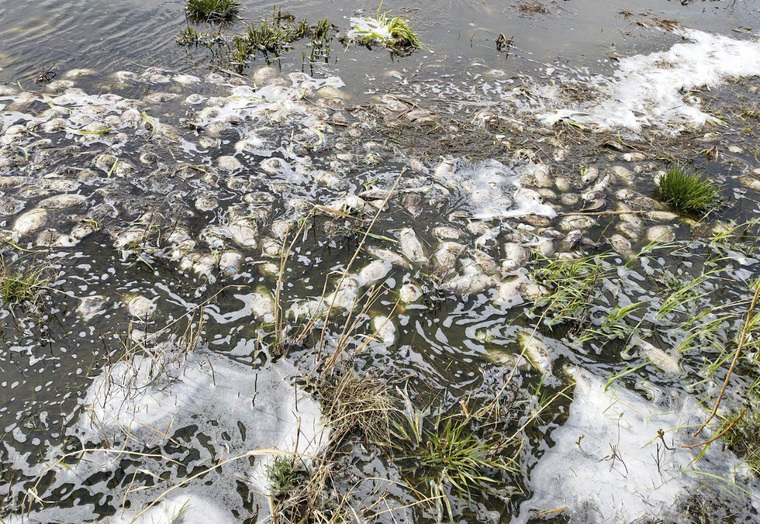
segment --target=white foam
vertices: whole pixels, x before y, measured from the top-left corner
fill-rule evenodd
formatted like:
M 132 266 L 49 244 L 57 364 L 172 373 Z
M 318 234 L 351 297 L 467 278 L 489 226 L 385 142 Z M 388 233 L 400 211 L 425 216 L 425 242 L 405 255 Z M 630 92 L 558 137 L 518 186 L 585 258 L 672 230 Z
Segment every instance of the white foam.
M 464 161 L 445 161 L 435 169 L 435 178 L 449 189 L 463 193 L 472 218 L 481 219 L 516 217 L 532 214 L 545 216 L 552 218 L 556 216 L 556 211 L 550 206 L 542 203 L 538 194 L 534 198 L 526 191 L 521 191 L 520 178 L 538 167 L 534 164 L 511 168 L 495 160 L 487 160 L 473 165 Z
M 117 513 L 114 517 L 108 519 L 108 524 L 172 524 L 178 522 L 185 524 L 232 524 L 238 521 L 217 505 L 214 501 L 207 498 L 190 494 L 177 496 L 162 501 L 141 515 L 134 511 Z
M 671 410 L 653 404 L 621 386 L 612 386 L 606 391 L 602 380 L 581 370 L 574 370 L 577 382 L 569 419 L 562 427 L 550 434 L 555 446 L 547 450 L 530 473 L 529 485 L 535 496 L 521 505 L 520 521 L 524 523 L 532 511 L 548 511 L 564 508 L 563 515 L 569 516 L 572 522 L 632 522 L 643 517 L 659 517 L 688 497 L 687 488 L 695 483 L 695 477 L 686 472 L 704 466 L 722 468 L 722 474 L 726 474 L 731 462 L 736 466 L 736 460 L 726 453 L 715 459 L 717 451 L 711 448 L 702 463 L 694 464 L 697 451 L 679 447 L 688 432 L 687 424 L 698 422 L 696 404 L 688 397 Z M 666 449 L 657 434 L 660 429 L 666 432 L 665 438 L 671 450 Z
M 370 37 L 378 41 L 382 44 L 391 43 L 394 39 L 388 24 L 382 24 L 380 20 L 376 18 L 355 17 L 350 19 L 351 28 L 346 35 L 350 38 L 360 38 Z
M 600 91 L 599 100 L 584 103 L 576 107 L 556 109 L 539 115 L 544 123 L 551 124 L 565 117 L 579 123 L 594 125 L 603 130 L 626 128 L 637 132 L 649 127 L 676 132 L 688 126 L 698 126 L 714 119 L 699 108 L 699 99 L 688 92 L 695 88 L 716 86 L 728 79 L 760 75 L 760 42 L 753 40 L 736 40 L 725 36 L 688 29 L 681 29 L 676 32 L 690 42 L 676 44 L 670 50 L 644 55 L 637 55 L 621 59 L 613 78 L 597 78 L 588 85 Z
M 135 444 L 141 452 L 144 446 L 175 446 L 182 442 L 183 454 L 197 457 L 189 460 L 188 468 L 207 468 L 227 459 L 262 450 L 275 450 L 312 456 L 318 455 L 330 434 L 320 421 L 321 413 L 318 403 L 286 380 L 297 371 L 283 361 L 257 370 L 201 350 L 179 358 L 174 347 L 166 345 L 151 349 L 153 353 L 166 352 L 160 356 L 135 356 L 130 361 L 115 364 L 91 385 L 84 400 L 85 408 L 81 417 L 67 432 L 87 443 L 128 450 Z M 146 523 L 171 522 L 184 505 L 188 508 L 184 522 L 237 522 L 230 510 L 242 511 L 242 501 L 237 493 L 236 481 L 253 478 L 259 492 L 266 492 L 266 465 L 270 459 L 267 454 L 253 453 L 256 458 L 253 471 L 247 459 L 230 461 L 212 484 L 203 479 L 189 484 L 171 498 L 154 506 L 136 521 Z M 97 473 L 101 480 L 86 487 L 96 496 L 111 492 L 118 512 L 125 488 L 105 486 L 109 478 L 101 473 L 134 467 L 122 464 L 123 459 L 134 460 L 128 452 L 100 451 L 83 454 L 82 460 L 67 468 L 56 468 L 55 481 L 41 497 L 65 485 L 82 486 L 82 482 Z M 119 513 L 110 522 L 130 522 L 165 489 L 183 478 L 172 478 L 168 482 L 149 489 L 132 486 L 128 496 L 132 511 Z M 67 508 L 52 505 L 31 517 L 40 521 L 66 520 L 79 521 L 95 518 L 90 505 Z M 157 479 L 169 466 L 163 460 L 146 459 L 140 469 Z M 189 435 L 176 440 L 174 431 L 193 427 Z M 259 495 L 256 502 L 262 509 L 269 506 Z M 49 456 L 49 462 L 55 464 L 58 456 Z

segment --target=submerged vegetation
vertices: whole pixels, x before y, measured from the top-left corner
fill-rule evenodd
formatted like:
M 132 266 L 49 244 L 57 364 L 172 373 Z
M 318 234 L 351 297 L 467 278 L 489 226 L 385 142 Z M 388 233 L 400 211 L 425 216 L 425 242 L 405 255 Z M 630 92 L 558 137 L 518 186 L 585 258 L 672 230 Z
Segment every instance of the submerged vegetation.
M 179 45 L 205 47 L 211 51 L 213 59 L 224 68 L 233 68 L 239 73 L 261 52 L 268 63 L 278 59 L 298 41 L 307 40 L 306 49 L 302 55 L 304 64 L 315 64 L 321 61 L 327 62 L 331 54 L 331 43 L 338 34 L 338 27 L 326 18 L 311 26 L 306 19 L 297 20 L 295 16 L 279 7 L 274 7 L 271 18 L 247 24 L 246 29 L 242 34 L 225 35 L 222 25 L 209 28 L 205 26 L 200 30 L 189 25 L 177 35 L 176 40 Z M 390 49 L 395 53 L 407 54 L 422 46 L 417 35 L 404 17 L 389 17 L 387 12 L 381 12 L 379 8 L 375 18 L 352 18 L 352 30 L 338 38 L 347 46 L 356 43 L 367 46 L 377 44 Z M 189 2 L 187 9 L 189 22 L 213 22 L 229 24 L 237 14 L 237 3 L 225 0 L 198 0 Z M 215 14 L 224 12 L 225 16 Z
M 330 55 L 330 45 L 336 29 L 326 18 L 311 27 L 306 19 L 296 20 L 295 16 L 279 8 L 274 8 L 271 19 L 248 24 L 244 33 L 227 36 L 222 33 L 220 28 L 199 31 L 189 25 L 177 35 L 177 42 L 181 45 L 203 46 L 210 50 L 215 60 L 225 68 L 230 67 L 240 72 L 259 54 L 263 54 L 267 63 L 276 60 L 296 42 L 305 39 L 309 41 L 310 51 L 308 57 L 310 63 L 328 59 Z M 304 62 L 308 59 L 304 52 Z
M 681 212 L 703 215 L 714 209 L 720 203 L 720 194 L 717 186 L 712 182 L 705 179 L 697 173 L 691 172 L 679 165 L 673 165 L 659 181 L 659 195 L 662 200 Z
M 189 19 L 194 22 L 232 22 L 237 16 L 241 6 L 239 2 L 235 0 L 187 0 L 186 7 L 186 11 Z
M 535 282 L 543 286 L 547 290 L 534 303 L 534 314 L 540 310 L 545 321 L 548 325 L 570 321 L 580 324 L 586 320 L 605 275 L 605 260 L 610 254 L 594 254 L 579 257 L 559 258 L 549 259 L 545 257 L 539 257 L 533 267 L 531 276 Z
M 731 411 L 719 428 L 718 433 L 723 435 L 723 441 L 726 447 L 744 460 L 751 471 L 756 475 L 760 475 L 760 411 L 757 405 L 757 382 L 749 392 L 752 397 L 750 401 L 751 406 L 739 412 Z
M 508 491 L 503 473 L 520 473 L 518 458 L 520 440 L 513 440 L 498 431 L 493 431 L 494 421 L 479 420 L 478 414 L 468 415 L 461 414 L 425 416 L 419 410 L 412 410 L 396 421 L 392 435 L 393 448 L 396 459 L 407 464 L 407 469 L 418 484 L 431 486 L 431 498 L 438 505 L 444 501 L 449 516 L 453 517 L 447 495 L 452 489 L 458 496 L 469 499 L 475 491 L 483 491 L 498 487 Z

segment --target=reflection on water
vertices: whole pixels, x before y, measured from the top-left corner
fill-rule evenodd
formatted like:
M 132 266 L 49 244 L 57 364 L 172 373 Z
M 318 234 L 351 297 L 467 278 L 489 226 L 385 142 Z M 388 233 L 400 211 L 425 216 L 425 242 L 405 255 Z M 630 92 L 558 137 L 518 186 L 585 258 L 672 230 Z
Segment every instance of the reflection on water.
M 345 49 L 335 41 L 329 73 L 351 78 L 349 90 L 356 93 L 375 92 L 387 81 L 386 71 L 401 70 L 417 79 L 448 78 L 453 82 L 494 69 L 505 70 L 509 76 L 519 72 L 540 71 L 546 63 L 577 70 L 589 68 L 598 72 L 610 68 L 611 59 L 656 47 L 666 36 L 626 18 L 626 13 L 652 13 L 656 17 L 673 20 L 695 29 L 725 32 L 754 26 L 759 15 L 747 2 L 687 3 L 652 0 L 637 4 L 635 11 L 624 1 L 598 3 L 592 0 L 545 3 L 546 11 L 528 8 L 537 2 L 514 1 L 504 4 L 465 0 L 419 1 L 410 5 L 384 1 L 383 10 L 409 17 L 426 47 L 407 59 L 391 58 L 385 50 Z M 209 55 L 204 49 L 186 49 L 176 45 L 175 37 L 186 24 L 182 0 L 115 1 L 99 0 L 20 2 L 0 1 L 1 35 L 4 44 L 0 54 L 0 81 L 34 80 L 47 71 L 63 71 L 74 68 L 105 70 L 157 66 L 182 71 L 207 71 Z M 344 34 L 350 29 L 350 17 L 358 12 L 371 14 L 379 7 L 370 3 L 351 6 L 332 1 L 311 0 L 287 7 L 299 18 L 305 17 L 313 23 L 326 17 Z M 272 9 L 282 2 L 242 2 L 241 21 L 229 31 L 242 31 L 244 21 L 257 21 L 271 17 Z M 276 62 L 286 71 L 301 70 L 308 47 L 298 46 Z M 501 33 L 515 42 L 508 58 L 496 50 L 496 39 Z

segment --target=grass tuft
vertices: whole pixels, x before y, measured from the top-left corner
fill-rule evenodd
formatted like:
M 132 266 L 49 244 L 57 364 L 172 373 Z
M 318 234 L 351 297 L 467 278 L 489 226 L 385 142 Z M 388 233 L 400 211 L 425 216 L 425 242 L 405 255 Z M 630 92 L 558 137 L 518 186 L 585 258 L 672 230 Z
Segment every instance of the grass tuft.
M 354 37 L 359 43 L 367 45 L 375 43 L 394 50 L 411 50 L 423 47 L 420 40 L 405 17 L 389 17 L 387 12 L 381 12 L 379 8 L 375 18 L 361 19 L 353 19 L 353 25 L 348 37 Z
M 291 492 L 303 484 L 308 475 L 307 471 L 300 467 L 300 460 L 296 457 L 277 456 L 266 467 L 266 471 L 267 477 L 270 483 L 270 489 L 274 497 L 281 497 Z
M 717 207 L 720 201 L 720 195 L 717 184 L 703 178 L 699 174 L 687 171 L 683 166 L 676 165 L 671 167 L 659 182 L 659 196 L 661 200 L 669 204 L 674 208 L 682 212 L 704 215 Z
M 531 278 L 547 290 L 535 303 L 532 311 L 542 310 L 545 321 L 548 325 L 553 325 L 568 321 L 583 324 L 588 318 L 589 310 L 597 295 L 607 272 L 604 263 L 609 254 L 593 254 L 575 258 L 556 258 L 552 259 L 541 257 L 531 271 Z
M 743 411 L 739 413 L 731 413 L 724 421 L 721 425 L 717 433 L 726 432 L 723 436 L 723 440 L 727 448 L 746 461 L 748 467 L 753 471 L 755 475 L 760 475 L 760 411 L 756 408 L 748 411 Z
M 316 391 L 316 395 L 320 402 L 325 417 L 329 422 L 333 434 L 340 440 L 351 432 L 355 432 L 369 442 L 385 446 L 389 442 L 391 414 L 397 410 L 396 401 L 387 383 L 377 378 L 358 375 L 352 370 L 333 372 L 320 378 Z
M 423 414 L 416 410 L 411 410 L 394 422 L 391 444 L 395 459 L 410 464 L 416 479 L 423 481 L 431 487 L 432 498 L 437 500 L 446 499 L 447 490 L 452 489 L 461 497 L 469 498 L 473 492 L 484 491 L 504 483 L 502 474 L 520 472 L 517 453 L 509 454 L 508 448 L 517 446 L 518 442 L 496 431 L 488 431 L 488 437 L 477 430 L 483 426 L 478 416 L 484 413 L 446 415 L 440 414 L 431 419 L 426 420 Z
M 209 21 L 218 22 L 230 22 L 235 19 L 238 14 L 240 7 L 240 3 L 235 0 L 187 0 L 186 6 L 186 10 L 189 20 L 196 22 L 205 22 Z
M 47 284 L 47 280 L 43 276 L 44 268 L 31 265 L 25 267 L 17 270 L 13 269 L 0 258 L 0 300 L 7 305 L 14 305 L 26 302 L 36 302 Z

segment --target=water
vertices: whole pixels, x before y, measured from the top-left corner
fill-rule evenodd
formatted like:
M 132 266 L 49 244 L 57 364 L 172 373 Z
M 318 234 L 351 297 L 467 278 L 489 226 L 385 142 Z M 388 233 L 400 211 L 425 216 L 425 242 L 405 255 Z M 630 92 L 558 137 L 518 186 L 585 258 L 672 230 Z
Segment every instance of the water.
M 484 472 L 496 480 L 493 489 L 474 490 L 469 501 L 443 483 L 455 522 L 679 520 L 733 516 L 737 523 L 755 518 L 757 481 L 741 457 L 715 443 L 696 464 L 699 439 L 715 436 L 717 426 L 691 437 L 717 396 L 750 303 L 758 266 L 755 222 L 758 210 L 757 121 L 752 80 L 728 80 L 730 74 L 750 75 L 758 46 L 750 37 L 759 15 L 751 2 L 649 2 L 624 15 L 624 2 L 546 2 L 547 13 L 477 1 L 382 5 L 410 17 L 426 46 L 406 57 L 335 43 L 327 64 L 304 64 L 302 41 L 275 63 L 274 78 L 256 90 L 238 76 L 216 71 L 206 50 L 177 46 L 175 36 L 185 25 L 181 2 L 0 4 L 3 26 L 0 201 L 3 261 L 9 272 L 40 266 L 47 283 L 36 303 L 0 309 L 0 410 L 3 519 L 62 520 L 257 522 L 269 517 L 267 466 L 273 459 L 261 447 L 335 460 L 333 487 L 320 499 L 335 516 L 350 506 L 360 521 L 435 522 L 449 511 L 444 503 L 423 503 L 431 489 L 418 462 L 354 437 L 331 450 L 314 383 L 330 354 L 343 354 L 341 368 L 379 378 L 426 416 L 425 429 L 433 431 L 437 414 L 469 414 L 498 404 L 498 413 L 471 420 L 468 429 L 487 441 L 498 435 L 517 435 L 499 453 L 517 457 L 521 472 Z M 692 164 L 720 183 L 725 205 L 705 222 L 675 215 L 656 201 L 656 178 L 672 161 Z M 751 332 L 719 416 L 726 418 L 752 398 L 757 333 Z M 335 3 L 309 2 L 291 11 L 314 21 L 327 15 L 344 32 L 354 11 Z M 575 290 L 582 297 L 573 322 L 555 320 L 558 308 L 543 296 L 555 289 Z M 270 16 L 273 4 L 245 4 L 241 16 L 249 21 Z M 571 273 L 559 260 L 583 253 L 592 270 Z M 672 19 L 691 29 L 745 40 L 745 44 L 667 27 Z M 558 263 L 559 281 L 540 281 L 535 270 Z M 687 78 L 713 71 L 706 81 L 672 86 L 671 72 Z M 339 306 L 328 322 L 308 320 L 327 303 Z M 508 57 L 494 49 L 499 32 L 515 41 Z M 727 488 L 714 502 L 689 493 Z M 746 67 L 729 69 L 741 46 Z M 704 123 L 703 114 L 721 116 L 726 126 Z M 249 76 L 266 63 L 260 58 L 241 71 Z M 630 64 L 641 64 L 641 78 L 623 72 Z M 653 87 L 626 99 L 631 85 Z M 610 489 L 593 490 L 594 483 L 603 475 Z M 293 246 L 284 266 L 280 253 Z M 589 206 L 602 214 L 578 213 Z
M 423 80 L 457 77 L 463 79 L 495 68 L 505 70 L 509 76 L 523 72 L 533 75 L 549 64 L 573 70 L 605 71 L 614 65 L 615 58 L 662 48 L 663 43 L 675 40 L 638 24 L 637 14 L 679 22 L 694 29 L 727 33 L 756 28 L 759 15 L 752 2 L 679 2 L 648 0 L 632 8 L 627 2 L 548 2 L 546 15 L 519 8 L 531 2 L 511 2 L 502 6 L 475 0 L 443 0 L 439 2 L 383 3 L 383 9 L 394 15 L 407 15 L 418 29 L 426 49 L 407 58 L 390 60 L 387 53 L 377 49 L 371 52 L 358 48 L 345 49 L 335 42 L 329 72 L 352 79 L 348 88 L 351 93 L 382 92 L 387 89 L 387 71 L 403 70 L 410 79 Z M 136 2 L 89 1 L 67 2 L 3 2 L 0 8 L 4 22 L 1 34 L 4 44 L 0 65 L 3 69 L 0 81 L 33 80 L 44 73 L 87 67 L 103 71 L 129 67 L 157 66 L 179 71 L 203 71 L 209 67 L 206 52 L 178 47 L 174 38 L 186 24 L 181 0 Z M 357 13 L 372 14 L 378 7 L 371 3 L 347 7 L 338 2 L 307 1 L 289 8 L 294 15 L 314 22 L 327 16 L 345 33 L 350 27 L 349 18 Z M 244 2 L 240 17 L 248 22 L 269 18 L 276 2 Z M 301 70 L 303 45 L 298 44 L 278 62 L 285 71 Z M 515 42 L 508 58 L 496 50 L 496 38 L 502 33 Z M 241 22 L 230 31 L 243 31 Z

